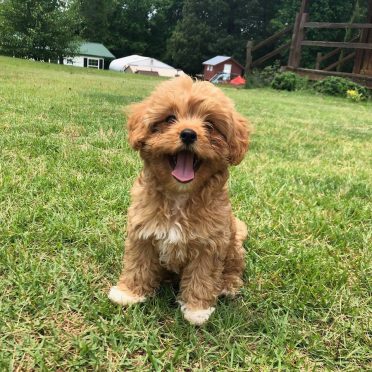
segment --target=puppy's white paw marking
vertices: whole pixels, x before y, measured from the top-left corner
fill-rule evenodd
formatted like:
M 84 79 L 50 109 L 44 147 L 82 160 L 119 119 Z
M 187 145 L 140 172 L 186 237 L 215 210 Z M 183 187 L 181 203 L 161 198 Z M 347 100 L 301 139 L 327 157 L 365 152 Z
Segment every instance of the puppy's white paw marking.
M 133 304 L 142 302 L 146 300 L 146 297 L 142 296 L 137 296 L 127 291 L 120 290 L 118 287 L 115 286 L 110 289 L 108 296 L 111 301 L 118 304 L 125 306 Z
M 234 297 L 237 295 L 238 291 L 236 290 L 232 290 L 222 289 L 221 293 L 220 294 L 221 296 Z
M 194 310 L 188 309 L 186 305 L 180 302 L 181 306 L 181 311 L 183 312 L 184 318 L 194 325 L 201 325 L 205 323 L 209 318 L 212 313 L 213 313 L 215 309 L 214 307 L 210 307 L 206 309 L 202 309 Z

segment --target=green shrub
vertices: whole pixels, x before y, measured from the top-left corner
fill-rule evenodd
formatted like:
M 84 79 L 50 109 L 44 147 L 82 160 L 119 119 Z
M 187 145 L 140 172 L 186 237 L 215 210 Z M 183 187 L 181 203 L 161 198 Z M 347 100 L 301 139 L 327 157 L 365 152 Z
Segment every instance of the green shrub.
M 252 88 L 261 88 L 265 87 L 265 83 L 264 82 L 259 75 L 260 74 L 253 73 L 246 76 L 246 83 L 245 87 L 249 89 Z
M 278 74 L 280 70 L 281 64 L 279 60 L 277 60 L 273 62 L 273 64 L 267 66 L 262 69 L 255 72 L 260 78 L 265 86 L 270 86 L 276 75 L 277 74 Z
M 280 73 L 276 74 L 271 84 L 271 87 L 278 90 L 283 90 L 292 91 L 305 88 L 307 84 L 307 80 L 303 78 L 292 72 L 283 72 L 285 73 Z
M 264 87 L 271 86 L 272 81 L 277 73 L 279 72 L 281 66 L 279 60 L 273 62 L 273 64 L 269 65 L 262 69 L 254 69 L 251 74 L 246 77 L 246 88 L 260 88 Z
M 353 90 L 358 92 L 357 93 L 361 95 L 361 99 L 367 99 L 369 94 L 368 93 L 368 89 L 350 80 L 344 78 L 338 77 L 327 77 L 326 79 L 319 81 L 314 84 L 314 89 L 319 92 L 325 94 L 334 96 L 338 96 L 347 97 L 347 91 Z

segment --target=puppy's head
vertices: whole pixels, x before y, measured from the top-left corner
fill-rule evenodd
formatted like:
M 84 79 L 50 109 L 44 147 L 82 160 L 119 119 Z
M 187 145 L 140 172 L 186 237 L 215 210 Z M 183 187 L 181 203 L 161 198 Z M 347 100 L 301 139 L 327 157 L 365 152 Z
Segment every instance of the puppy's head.
M 248 123 L 235 109 L 231 100 L 224 95 L 222 91 L 208 82 L 193 82 L 190 77 L 181 77 L 162 83 L 149 97 L 142 102 L 132 106 L 128 120 L 128 130 L 129 142 L 134 149 L 139 150 L 147 168 L 151 170 L 154 177 L 166 187 L 177 190 L 190 190 L 199 188 L 215 175 L 224 171 L 231 165 L 238 165 L 243 158 L 248 146 Z

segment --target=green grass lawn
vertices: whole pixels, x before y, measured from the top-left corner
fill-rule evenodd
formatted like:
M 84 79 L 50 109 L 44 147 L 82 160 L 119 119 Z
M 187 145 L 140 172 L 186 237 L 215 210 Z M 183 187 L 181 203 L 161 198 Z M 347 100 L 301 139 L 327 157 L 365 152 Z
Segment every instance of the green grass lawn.
M 269 90 L 225 90 L 236 103 L 239 111 L 251 119 L 254 129 L 250 151 L 242 164 L 232 170 L 230 182 L 231 197 L 235 213 L 248 224 L 249 237 L 245 244 L 247 265 L 244 288 L 240 297 L 233 300 L 221 299 L 209 323 L 200 329 L 184 321 L 171 287 L 162 287 L 156 297 L 143 304 L 124 310 L 107 300 L 107 291 L 120 273 L 130 188 L 142 165 L 138 157 L 128 146 L 124 126 L 124 106 L 143 98 L 159 83 L 159 79 L 30 62 L 0 56 L 0 370 L 146 370 L 208 370 L 331 369 L 358 370 L 372 368 L 371 298 L 372 172 L 372 103 L 355 104 L 342 99 L 317 96 L 310 93 L 286 93 Z

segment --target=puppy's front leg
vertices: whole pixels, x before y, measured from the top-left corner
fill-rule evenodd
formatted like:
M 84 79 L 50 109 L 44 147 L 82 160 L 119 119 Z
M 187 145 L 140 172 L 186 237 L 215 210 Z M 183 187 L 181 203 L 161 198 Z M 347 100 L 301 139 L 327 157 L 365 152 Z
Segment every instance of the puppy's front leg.
M 158 256 L 150 240 L 136 240 L 128 236 L 126 243 L 126 248 L 124 258 L 124 267 L 119 280 L 116 286 L 112 287 L 109 293 L 109 298 L 114 302 L 125 306 L 136 303 L 145 301 L 146 297 L 152 295 L 160 283 L 163 272 L 163 268 L 160 266 Z
M 207 321 L 215 309 L 214 306 L 221 289 L 222 274 L 223 266 L 222 261 L 217 254 L 209 252 L 200 252 L 184 269 L 181 276 L 180 291 L 181 289 L 180 299 L 181 309 L 185 318 L 191 323 L 196 325 L 200 325 Z

